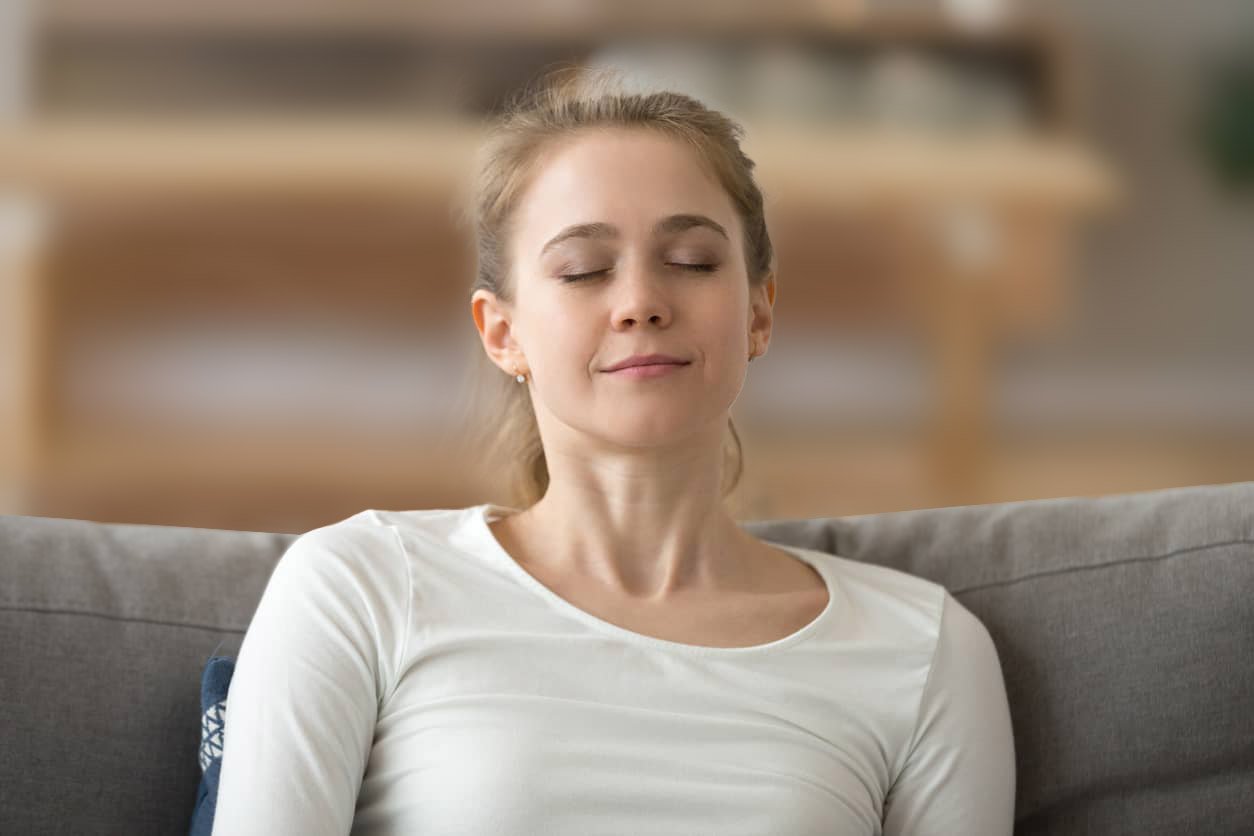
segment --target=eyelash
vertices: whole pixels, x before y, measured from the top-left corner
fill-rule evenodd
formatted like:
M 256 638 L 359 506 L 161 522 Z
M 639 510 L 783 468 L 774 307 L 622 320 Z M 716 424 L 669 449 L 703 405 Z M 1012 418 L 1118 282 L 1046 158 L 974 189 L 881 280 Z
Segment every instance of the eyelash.
M 717 269 L 718 265 L 712 264 L 684 264 L 680 263 L 674 265 L 681 268 L 701 273 L 712 273 Z M 586 273 L 574 274 L 559 276 L 563 283 L 574 283 L 585 280 L 589 277 L 596 276 L 606 272 L 605 270 Z

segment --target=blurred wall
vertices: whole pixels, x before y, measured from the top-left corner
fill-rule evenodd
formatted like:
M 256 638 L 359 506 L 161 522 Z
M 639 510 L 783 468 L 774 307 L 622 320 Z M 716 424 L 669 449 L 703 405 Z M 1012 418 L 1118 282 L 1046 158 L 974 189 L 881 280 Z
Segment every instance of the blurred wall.
M 1038 5 L 1065 16 L 1079 32 L 1085 79 L 1084 118 L 1091 137 L 1115 163 L 1129 198 L 1119 211 L 1104 218 L 1090 230 L 1078 265 L 1077 306 L 1064 331 L 1019 351 L 1023 361 L 1060 366 L 1079 372 L 1096 364 L 1153 369 L 1182 365 L 1204 375 L 1209 368 L 1225 370 L 1229 385 L 1254 384 L 1254 195 L 1225 196 L 1204 163 L 1190 131 L 1201 103 L 1201 78 L 1210 61 L 1238 50 L 1254 54 L 1254 4 L 1240 0 L 1206 0 L 1186 4 L 1129 0 L 1042 0 Z

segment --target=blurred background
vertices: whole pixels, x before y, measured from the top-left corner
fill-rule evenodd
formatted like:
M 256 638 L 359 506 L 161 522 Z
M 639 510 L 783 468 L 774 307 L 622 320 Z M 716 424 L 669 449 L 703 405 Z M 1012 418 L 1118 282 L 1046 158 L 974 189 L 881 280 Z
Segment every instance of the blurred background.
M 7 0 L 0 4 L 0 513 L 267 531 L 304 531 L 367 508 L 451 508 L 501 499 L 500 488 L 444 453 L 459 430 L 450 410 L 469 349 L 481 351 L 468 306 L 475 252 L 450 212 L 482 130 L 510 93 L 556 62 L 619 66 L 644 87 L 668 86 L 696 96 L 745 124 L 780 268 L 773 337 L 733 409 L 745 448 L 745 475 L 730 502 L 738 519 L 855 515 L 902 509 L 1121 492 L 1254 479 L 1254 4 L 1246 2 L 1147 3 L 1134 0 L 875 2 L 852 0 L 535 0 L 165 3 L 154 0 Z

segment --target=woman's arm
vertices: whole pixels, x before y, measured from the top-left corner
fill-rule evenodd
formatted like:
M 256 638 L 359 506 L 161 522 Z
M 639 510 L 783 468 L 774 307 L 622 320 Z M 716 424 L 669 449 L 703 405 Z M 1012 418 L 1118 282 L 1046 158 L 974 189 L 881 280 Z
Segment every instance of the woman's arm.
M 916 728 L 903 766 L 885 800 L 883 836 L 1010 836 L 1013 831 L 1016 779 L 1016 768 L 1011 720 L 1000 663 L 991 636 L 978 618 L 946 591 L 938 642 L 921 699 Z
M 408 566 L 393 530 L 368 524 L 339 524 L 307 532 L 294 541 L 275 567 L 243 640 L 229 688 L 224 723 L 224 743 L 213 836 L 296 834 L 307 836 L 341 836 L 350 832 L 382 698 L 393 680 L 406 627 L 409 586 Z

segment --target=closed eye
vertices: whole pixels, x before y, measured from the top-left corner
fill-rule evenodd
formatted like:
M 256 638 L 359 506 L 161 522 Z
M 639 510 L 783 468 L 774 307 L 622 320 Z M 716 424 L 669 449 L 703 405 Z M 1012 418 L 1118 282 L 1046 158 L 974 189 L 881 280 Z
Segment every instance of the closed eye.
M 694 272 L 709 273 L 717 270 L 718 265 L 714 264 L 697 264 L 671 263 L 671 265 Z M 564 275 L 559 277 L 564 283 L 572 283 L 603 274 L 609 271 L 609 269 L 584 273 Z

